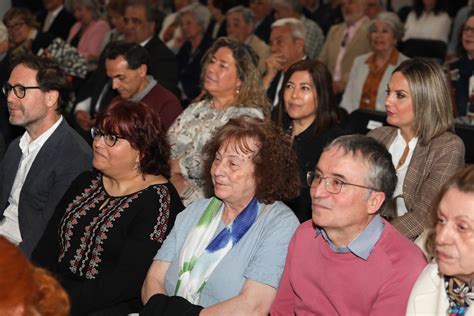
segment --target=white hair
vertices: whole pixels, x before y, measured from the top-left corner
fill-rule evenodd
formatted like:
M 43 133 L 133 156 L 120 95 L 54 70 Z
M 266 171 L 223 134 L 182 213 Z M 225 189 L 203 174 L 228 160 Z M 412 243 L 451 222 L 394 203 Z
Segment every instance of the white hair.
M 306 30 L 302 22 L 299 20 L 295 18 L 283 18 L 285 19 L 280 19 L 274 22 L 271 26 L 271 28 L 283 26 L 287 26 L 290 28 L 290 32 L 293 39 L 303 39 L 304 41 L 306 34 Z

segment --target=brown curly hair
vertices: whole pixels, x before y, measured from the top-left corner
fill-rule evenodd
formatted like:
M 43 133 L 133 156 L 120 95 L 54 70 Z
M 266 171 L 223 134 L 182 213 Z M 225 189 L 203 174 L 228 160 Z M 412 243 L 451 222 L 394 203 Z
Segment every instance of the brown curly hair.
M 457 172 L 443 185 L 434 202 L 431 214 L 431 224 L 428 230 L 427 238 L 425 242 L 425 248 L 428 254 L 432 257 L 436 257 L 435 245 L 435 241 L 436 235 L 435 229 L 438 222 L 438 208 L 441 201 L 449 189 L 454 188 L 464 193 L 474 194 L 474 165 L 470 166 L 462 169 Z
M 290 139 L 285 134 L 282 130 L 270 121 L 246 116 L 242 116 L 231 120 L 225 125 L 218 130 L 204 148 L 203 152 L 205 159 L 205 169 L 208 185 L 212 186 L 210 170 L 215 157 L 216 153 L 222 145 L 227 144 L 231 141 L 235 144 L 238 149 L 245 153 L 252 152 L 248 144 L 250 139 L 255 140 L 259 143 L 259 150 L 253 155 L 253 160 L 255 171 L 255 178 L 257 182 L 256 189 L 256 196 L 259 201 L 266 204 L 270 204 L 276 201 L 287 200 L 296 197 L 299 193 L 300 182 L 299 181 L 297 160 L 296 155 L 291 147 Z

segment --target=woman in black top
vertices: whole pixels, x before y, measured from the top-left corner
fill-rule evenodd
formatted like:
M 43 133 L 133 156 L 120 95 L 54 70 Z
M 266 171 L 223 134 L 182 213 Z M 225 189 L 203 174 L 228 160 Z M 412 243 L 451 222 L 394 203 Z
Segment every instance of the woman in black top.
M 330 72 L 324 64 L 318 61 L 302 60 L 292 65 L 288 70 L 285 75 L 280 93 L 280 104 L 273 116 L 287 132 L 288 136 L 292 138 L 292 146 L 298 157 L 301 181 L 300 196 L 285 203 L 293 210 L 301 222 L 311 219 L 311 199 L 309 193 L 309 188 L 306 183 L 306 175 L 307 171 L 313 171 L 326 144 L 343 133 L 338 126 L 337 110 L 334 99 Z
M 176 216 L 184 208 L 173 185 L 168 181 L 169 169 L 167 162 L 169 158 L 169 146 L 158 116 L 146 104 L 123 101 L 112 106 L 98 115 L 96 125 L 92 130 L 94 155 L 93 166 L 97 171 L 84 172 L 73 182 L 57 208 L 32 256 L 33 261 L 51 271 L 57 276 L 71 298 L 72 315 L 85 315 L 106 310 L 112 314 L 123 315 L 136 311 L 131 303 L 139 300 L 141 287 L 152 259 L 172 227 Z

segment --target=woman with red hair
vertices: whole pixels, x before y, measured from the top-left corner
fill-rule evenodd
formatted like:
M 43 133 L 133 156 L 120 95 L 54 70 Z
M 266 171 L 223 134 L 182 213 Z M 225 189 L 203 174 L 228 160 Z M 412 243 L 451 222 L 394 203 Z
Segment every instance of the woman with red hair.
M 21 315 L 64 316 L 69 315 L 70 306 L 68 297 L 66 293 L 56 280 L 45 270 L 34 266 L 27 259 L 18 248 L 1 236 L 0 235 L 0 315 Z

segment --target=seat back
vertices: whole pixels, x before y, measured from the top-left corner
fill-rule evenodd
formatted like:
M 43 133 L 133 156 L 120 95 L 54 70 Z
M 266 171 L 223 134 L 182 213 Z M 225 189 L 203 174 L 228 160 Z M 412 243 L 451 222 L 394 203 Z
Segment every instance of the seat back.
M 386 113 L 381 111 L 376 111 L 364 109 L 357 109 L 350 114 L 341 124 L 342 128 L 349 134 L 365 134 L 374 129 L 383 126 L 388 125 L 386 121 Z
M 446 56 L 447 49 L 447 45 L 445 42 L 437 40 L 419 39 L 408 39 L 400 44 L 400 51 L 407 56 L 412 58 L 415 57 L 421 57 L 434 59 L 441 63 L 443 62 Z

